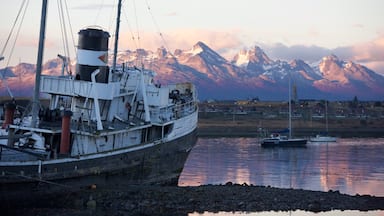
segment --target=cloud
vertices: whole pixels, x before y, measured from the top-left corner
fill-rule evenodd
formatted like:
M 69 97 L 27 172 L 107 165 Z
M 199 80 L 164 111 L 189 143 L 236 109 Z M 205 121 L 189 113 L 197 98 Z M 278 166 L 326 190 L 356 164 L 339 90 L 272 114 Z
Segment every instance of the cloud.
M 0 62 L 0 68 L 19 64 L 21 62 L 36 63 L 38 48 L 39 39 L 34 36 L 19 36 L 19 37 L 13 50 L 11 50 L 12 46 L 8 45 L 6 49 L 4 50 L 4 54 L 5 60 Z M 62 52 L 63 48 L 58 46 L 62 45 L 59 41 L 51 40 L 47 38 L 45 39 L 44 54 L 44 61 L 51 58 L 55 58 L 57 56 L 58 52 Z M 75 57 L 73 49 L 72 53 L 72 57 Z
M 354 60 L 362 62 L 379 61 L 384 61 L 384 35 L 370 42 L 355 45 L 352 50 L 354 55 L 353 58 Z
M 360 63 L 362 64 L 376 72 L 384 76 L 384 61 L 381 61 L 377 62 L 373 61 L 372 62 Z
M 261 44 L 260 46 L 266 53 L 269 56 L 273 59 L 278 59 L 290 61 L 291 60 L 297 59 L 301 59 L 307 62 L 312 62 L 320 60 L 323 57 L 332 53 L 332 51 L 326 48 L 321 47 L 312 45 L 312 46 L 299 45 L 287 46 L 281 43 L 277 43 L 273 44 Z
M 353 46 L 347 47 L 340 47 L 335 49 L 335 53 L 341 58 L 350 60 L 364 65 L 375 71 L 384 75 L 384 34 L 371 41 L 357 44 Z
M 140 44 L 144 49 L 155 50 L 160 47 L 163 46 L 172 52 L 176 49 L 180 49 L 185 50 L 191 49 L 193 45 L 200 41 L 205 43 L 211 48 L 217 52 L 225 57 L 232 58 L 236 52 L 238 52 L 244 45 L 241 40 L 239 36 L 239 30 L 234 29 L 229 31 L 215 31 L 200 29 L 181 29 L 174 31 L 170 31 L 166 34 L 143 32 L 140 33 Z M 123 43 L 126 49 L 136 49 L 136 47 L 140 47 L 137 39 L 138 37 L 134 35 L 135 41 L 132 40 L 132 35 L 125 34 L 120 38 L 123 38 Z
M 350 46 L 336 47 L 338 48 L 331 49 L 313 45 L 311 46 L 299 45 L 287 46 L 281 43 L 269 44 L 258 44 L 266 53 L 269 56 L 273 59 L 280 59 L 289 61 L 295 59 L 301 59 L 309 63 L 319 61 L 323 57 L 328 55 L 333 54 L 337 55 L 340 59 L 353 61 L 362 64 L 375 71 L 379 73 L 384 75 L 384 34 L 371 41 L 366 42 L 357 44 Z
M 17 42 L 17 46 L 24 47 L 32 47 L 37 49 L 39 43 L 39 39 L 36 37 L 20 37 L 18 41 Z M 47 39 L 47 37 L 44 42 L 44 47 L 47 48 L 53 48 L 58 46 L 59 43 L 60 45 L 59 41 Z

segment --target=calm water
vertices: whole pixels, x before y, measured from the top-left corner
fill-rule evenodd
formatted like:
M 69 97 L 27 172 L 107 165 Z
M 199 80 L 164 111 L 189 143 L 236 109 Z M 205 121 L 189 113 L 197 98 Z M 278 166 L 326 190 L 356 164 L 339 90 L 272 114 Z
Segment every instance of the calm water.
M 227 215 L 237 215 L 258 216 L 363 216 L 382 216 L 384 215 L 384 211 L 370 211 L 366 212 L 358 211 L 352 211 L 348 210 L 346 211 L 334 210 L 336 211 L 320 212 L 316 213 L 297 210 L 298 211 L 293 211 L 287 212 L 281 211 L 259 212 L 252 213 L 244 212 L 223 212 L 213 213 L 205 212 L 201 214 L 202 213 L 192 213 L 187 215 L 191 216 L 195 216 L 202 215 L 207 216 L 214 215 L 218 215 L 222 216 Z
M 199 138 L 186 163 L 179 181 L 179 186 L 194 186 L 208 184 L 224 184 L 228 182 L 270 186 L 282 188 L 297 188 L 321 191 L 338 190 L 342 193 L 351 194 L 366 194 L 380 196 L 384 196 L 384 139 L 339 139 L 337 143 L 308 143 L 307 148 L 277 148 L 265 149 L 260 147 L 257 138 L 225 138 L 205 139 Z

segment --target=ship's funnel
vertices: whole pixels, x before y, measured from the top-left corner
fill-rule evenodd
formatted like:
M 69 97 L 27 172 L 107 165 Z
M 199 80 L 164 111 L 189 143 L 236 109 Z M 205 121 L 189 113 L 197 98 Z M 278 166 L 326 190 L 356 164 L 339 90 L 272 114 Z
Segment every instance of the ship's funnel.
M 100 68 L 100 72 L 96 78 L 96 82 L 107 83 L 108 81 L 108 65 L 107 67 L 108 59 L 108 40 L 110 36 L 109 33 L 100 29 L 89 28 L 80 30 L 79 35 L 78 47 L 77 60 L 77 69 L 76 67 L 77 75 L 77 79 L 87 81 L 91 81 L 91 73 Z

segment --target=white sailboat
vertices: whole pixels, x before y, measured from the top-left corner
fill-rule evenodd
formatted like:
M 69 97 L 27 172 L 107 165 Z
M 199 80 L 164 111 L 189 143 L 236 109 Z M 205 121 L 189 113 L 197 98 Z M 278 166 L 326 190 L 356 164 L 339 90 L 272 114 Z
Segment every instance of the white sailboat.
M 325 101 L 325 114 L 326 128 L 326 132 L 323 134 L 318 134 L 314 137 L 310 137 L 310 141 L 313 142 L 336 142 L 337 140 L 337 138 L 332 136 L 328 136 L 328 101 Z

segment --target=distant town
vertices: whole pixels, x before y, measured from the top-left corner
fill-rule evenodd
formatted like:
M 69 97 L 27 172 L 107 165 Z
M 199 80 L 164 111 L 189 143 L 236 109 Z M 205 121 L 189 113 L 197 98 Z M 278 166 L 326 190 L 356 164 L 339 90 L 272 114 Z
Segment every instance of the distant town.
M 326 131 L 335 136 L 344 137 L 356 136 L 361 137 L 380 137 L 384 136 L 384 102 L 380 101 L 360 101 L 356 97 L 349 101 L 302 100 L 292 100 L 291 107 L 293 131 L 296 136 L 310 136 L 317 133 Z M 199 102 L 199 136 L 259 136 L 260 129 L 269 131 L 288 128 L 289 105 L 288 101 L 261 101 L 256 98 L 247 100 L 228 100 L 224 101 L 208 100 Z M 28 109 L 29 98 L 18 98 L 15 102 L 21 110 Z M 3 107 L 5 103 L 9 102 L 10 98 L 2 98 L 0 101 L 0 107 Z M 48 101 L 42 100 L 42 106 L 48 107 Z M 3 118 L 3 109 L 0 109 L 1 118 Z
M 384 102 L 380 101 L 361 101 L 356 97 L 350 101 L 337 101 L 315 100 L 292 100 L 291 104 L 292 110 L 292 119 L 301 119 L 306 121 L 320 119 L 343 119 L 347 118 L 352 119 L 371 120 L 384 119 Z M 221 113 L 227 115 L 249 115 L 256 116 L 262 119 L 283 119 L 287 118 L 289 111 L 288 101 L 261 101 L 257 98 L 246 100 L 207 100 L 199 103 L 199 109 L 200 113 Z M 16 99 L 16 102 L 19 106 L 24 107 L 28 106 L 29 100 L 28 98 Z M 0 106 L 12 100 L 8 98 L 0 98 Z M 48 102 L 45 99 L 41 102 L 43 106 L 48 106 Z
M 350 101 L 301 100 L 292 101 L 291 106 L 292 122 L 294 134 L 298 136 L 311 136 L 317 133 L 326 131 L 335 136 L 344 137 L 379 137 L 384 136 L 384 107 L 382 102 L 378 101 L 360 101 L 356 98 Z M 199 121 L 200 135 L 216 135 L 251 136 L 256 136 L 260 130 L 275 130 L 288 128 L 289 104 L 287 101 L 260 101 L 255 98 L 250 100 L 216 101 L 212 100 L 200 102 L 199 107 Z
M 384 118 L 384 109 L 383 102 L 379 101 L 359 101 L 356 97 L 354 100 L 348 101 L 336 101 L 314 100 L 292 100 L 292 119 L 299 119 L 309 120 L 314 119 L 323 119 L 326 117 L 329 119 L 339 119 L 350 118 L 367 120 L 372 119 Z M 260 101 L 256 99 L 252 99 L 248 100 L 219 101 L 209 100 L 200 103 L 200 112 L 220 112 L 238 115 L 251 114 L 255 114 L 265 119 L 272 118 L 285 118 L 288 116 L 289 106 L 287 101 Z

